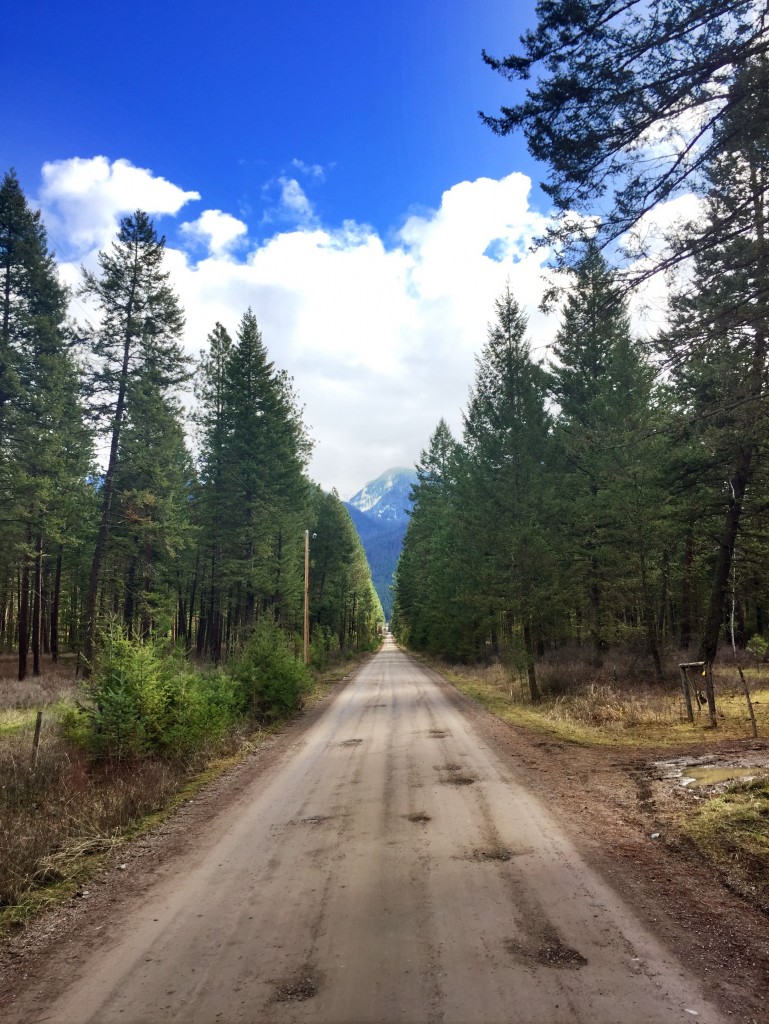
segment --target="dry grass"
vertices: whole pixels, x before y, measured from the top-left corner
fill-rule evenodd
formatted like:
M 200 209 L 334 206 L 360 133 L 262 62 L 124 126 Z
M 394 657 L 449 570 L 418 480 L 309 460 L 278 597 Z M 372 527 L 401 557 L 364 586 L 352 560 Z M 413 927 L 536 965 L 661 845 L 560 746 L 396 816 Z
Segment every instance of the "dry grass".
M 769 912 L 769 808 L 769 780 L 765 779 L 733 786 L 728 791 L 705 802 L 693 813 L 685 817 L 679 824 L 701 853 L 713 862 L 730 886 L 750 900 L 756 902 L 765 912 Z
M 0 711 L 31 709 L 41 709 L 72 699 L 77 686 L 74 658 L 66 656 L 57 664 L 53 664 L 49 658 L 43 658 L 42 675 L 36 678 L 30 674 L 23 682 L 17 679 L 18 664 L 16 658 L 9 655 L 2 655 L 0 659 Z
M 73 672 L 46 676 L 20 684 L 14 679 L 0 678 L 0 933 L 51 903 L 69 894 L 114 847 L 166 817 L 172 809 L 257 748 L 281 723 L 253 733 L 234 729 L 215 746 L 199 751 L 193 759 L 178 763 L 154 758 L 118 763 L 96 763 L 62 737 L 59 727 L 59 711 L 75 693 Z M 305 699 L 305 707 L 317 703 L 331 687 L 356 666 L 349 662 L 313 676 L 313 684 Z M 32 741 L 37 706 L 46 707 L 37 763 L 32 764 Z M 16 699 L 22 707 L 8 706 Z M 4 669 L 10 659 L 2 659 Z
M 750 736 L 750 727 L 746 704 L 736 668 L 727 661 L 717 666 L 714 674 L 719 716 L 719 729 L 711 730 L 706 713 L 698 711 L 694 725 L 687 723 L 676 670 L 663 685 L 652 685 L 643 677 L 644 663 L 625 654 L 606 659 L 604 666 L 596 668 L 572 655 L 562 655 L 537 665 L 538 682 L 544 695 L 538 706 L 531 703 L 526 684 L 517 677 L 513 678 L 503 665 L 438 667 L 456 686 L 506 721 L 553 734 L 564 740 L 588 744 L 620 744 L 648 746 L 685 745 Z M 769 679 L 757 679 L 755 669 L 747 672 L 751 687 L 759 681 L 763 688 L 756 688 L 753 699 L 760 735 L 769 735 Z

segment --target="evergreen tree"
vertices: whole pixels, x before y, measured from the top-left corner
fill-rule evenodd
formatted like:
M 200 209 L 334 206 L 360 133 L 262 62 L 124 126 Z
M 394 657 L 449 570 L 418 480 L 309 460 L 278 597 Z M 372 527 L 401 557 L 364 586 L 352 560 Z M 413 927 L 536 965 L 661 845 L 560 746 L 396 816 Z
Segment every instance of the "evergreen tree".
M 508 644 L 519 637 L 526 657 L 531 699 L 539 699 L 534 663 L 535 647 L 542 644 L 545 630 L 547 579 L 552 560 L 544 533 L 544 511 L 547 504 L 545 467 L 550 421 L 545 405 L 547 378 L 545 371 L 532 360 L 525 334 L 528 321 L 508 288 L 495 305 L 497 319 L 489 328 L 488 340 L 476 364 L 475 381 L 464 423 L 464 443 L 467 453 L 467 467 L 458 480 L 457 503 L 463 509 L 460 545 L 465 554 L 466 602 L 475 624 L 477 640 L 489 645 L 493 654 L 499 653 L 502 636 Z
M 19 679 L 26 675 L 28 651 L 31 642 L 35 674 L 39 674 L 42 648 L 49 642 L 43 638 L 43 582 L 46 558 L 51 550 L 61 551 L 66 531 L 67 509 L 75 492 L 82 488 L 90 455 L 90 439 L 83 423 L 78 370 L 71 353 L 65 322 L 67 293 L 60 283 L 39 212 L 31 212 L 14 172 L 7 173 L 0 188 L 0 261 L 2 304 L 0 339 L 0 488 L 6 577 L 20 561 L 18 624 Z
M 563 575 L 577 602 L 578 620 L 586 623 L 595 665 L 599 664 L 627 607 L 637 607 L 658 677 L 661 671 L 657 626 L 657 601 L 652 592 L 662 562 L 660 513 L 664 505 L 652 435 L 652 398 L 653 374 L 631 332 L 626 303 L 614 275 L 595 244 L 590 243 L 575 273 L 574 286 L 567 297 L 552 352 L 557 360 L 551 375 L 552 393 L 560 408 L 554 437 L 560 473 L 555 498 L 561 552 L 565 558 Z M 628 574 L 627 565 L 634 565 L 635 574 Z
M 200 647 L 216 662 L 252 627 L 260 614 L 270 613 L 285 627 L 297 627 L 301 621 L 303 597 L 303 539 L 308 513 L 308 484 L 303 472 L 311 450 L 291 380 L 270 361 L 255 316 L 250 309 L 243 316 L 234 344 L 220 324 L 210 336 L 211 350 L 203 362 L 200 383 L 201 478 L 200 511 L 206 580 L 202 595 Z
M 716 155 L 707 170 L 708 187 L 705 222 L 689 229 L 687 246 L 698 252 L 691 284 L 684 283 L 672 300 L 672 324 L 661 340 L 684 414 L 689 418 L 694 443 L 691 449 L 710 507 L 719 509 L 720 526 L 713 531 L 715 550 L 711 591 L 700 647 L 701 659 L 713 663 L 725 614 L 733 556 L 755 473 L 759 473 L 769 420 L 766 385 L 769 320 L 769 286 L 765 272 L 769 251 L 766 226 L 769 213 L 769 136 L 765 114 L 769 93 L 769 59 L 762 56 L 741 69 L 731 91 L 735 95 L 715 135 Z
M 112 522 L 112 508 L 120 456 L 120 437 L 132 399 L 132 384 L 146 377 L 152 377 L 158 395 L 166 397 L 188 380 L 187 362 L 179 342 L 184 325 L 182 310 L 162 268 L 166 239 L 159 237 L 147 214 L 141 210 L 121 221 L 117 237 L 110 250 L 99 253 L 99 275 L 85 271 L 81 294 L 93 300 L 99 312 L 99 327 L 88 331 L 96 367 L 92 380 L 92 393 L 96 410 L 110 440 L 109 458 L 101 489 L 102 499 L 101 520 L 93 557 L 87 598 L 84 653 L 87 672 L 92 664 L 97 620 L 97 595 Z
M 601 217 L 596 226 L 600 243 L 627 235 L 649 210 L 680 192 L 700 188 L 704 173 L 720 152 L 729 133 L 721 129 L 726 120 L 740 120 L 755 98 L 753 80 L 747 89 L 732 88 L 742 69 L 769 52 L 766 6 L 749 0 L 699 0 L 694 4 L 680 0 L 538 0 L 536 28 L 522 36 L 522 52 L 498 59 L 484 53 L 485 62 L 509 80 L 535 80 L 520 103 L 502 108 L 499 116 L 481 116 L 500 136 L 522 129 L 532 155 L 550 166 L 549 179 L 543 186 L 563 216 L 550 234 L 564 244 L 584 238 L 584 223 L 573 211 Z M 668 253 L 673 263 L 685 252 L 702 251 L 715 237 L 690 237 Z
M 393 630 L 400 639 L 416 649 L 446 654 L 459 653 L 458 641 L 462 635 L 462 613 L 455 605 L 458 587 L 456 553 L 454 549 L 455 517 L 461 513 L 453 504 L 457 470 L 458 447 L 447 424 L 441 419 L 430 439 L 428 448 L 422 452 L 416 468 L 418 480 L 411 493 L 412 506 L 409 523 L 396 575 L 396 600 L 393 619 Z
M 309 603 L 311 627 L 311 650 L 315 661 L 321 662 L 324 657 L 338 650 L 342 652 L 370 649 L 374 643 L 379 629 L 384 620 L 381 605 L 374 589 L 363 548 L 347 511 L 335 491 L 327 495 L 319 488 L 314 488 L 311 499 L 314 524 L 312 529 Z

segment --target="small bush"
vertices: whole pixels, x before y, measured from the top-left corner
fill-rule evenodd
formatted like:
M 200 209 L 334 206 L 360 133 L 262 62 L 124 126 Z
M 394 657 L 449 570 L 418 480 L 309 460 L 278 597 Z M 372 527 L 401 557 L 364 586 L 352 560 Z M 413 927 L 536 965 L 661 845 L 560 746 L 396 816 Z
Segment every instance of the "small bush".
M 219 738 L 242 713 L 242 702 L 233 681 L 221 672 L 198 673 L 177 653 L 163 654 L 158 644 L 152 641 L 128 640 L 120 629 L 114 628 L 103 635 L 94 674 L 82 687 L 83 698 L 65 718 L 65 728 L 69 737 L 96 755 L 114 759 L 139 758 L 154 754 L 183 757 L 192 754 L 211 740 Z
M 244 647 L 238 659 L 228 664 L 228 673 L 240 687 L 247 710 L 257 719 L 272 721 L 286 715 L 301 706 L 304 694 L 309 686 L 309 675 L 305 666 L 295 655 L 291 638 L 272 621 L 265 618 L 259 622 Z

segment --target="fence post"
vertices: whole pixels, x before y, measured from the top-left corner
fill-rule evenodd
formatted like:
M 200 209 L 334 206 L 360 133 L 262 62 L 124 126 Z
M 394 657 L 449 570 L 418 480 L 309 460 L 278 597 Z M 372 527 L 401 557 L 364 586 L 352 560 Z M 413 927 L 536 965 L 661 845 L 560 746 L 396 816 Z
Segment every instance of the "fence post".
M 34 770 L 37 762 L 40 739 L 43 714 L 42 709 L 37 711 L 33 743 L 33 749 L 32 764 Z

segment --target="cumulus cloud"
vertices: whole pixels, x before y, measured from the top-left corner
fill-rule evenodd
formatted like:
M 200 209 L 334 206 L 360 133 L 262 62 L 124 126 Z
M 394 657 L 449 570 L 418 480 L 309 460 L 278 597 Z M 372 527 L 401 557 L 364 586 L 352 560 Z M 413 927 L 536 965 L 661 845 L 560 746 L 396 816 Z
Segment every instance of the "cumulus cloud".
M 39 200 L 51 231 L 58 227 L 65 232 L 69 241 L 77 250 L 103 247 L 111 241 L 120 218 L 140 208 L 153 215 L 176 214 L 187 202 L 201 198 L 198 192 L 185 190 L 161 177 L 155 176 L 151 170 L 137 167 L 124 158 L 110 162 L 104 155 L 87 159 L 76 158 L 45 163 L 42 169 L 43 182 Z
M 541 355 L 555 328 L 536 309 L 544 287 L 542 276 L 546 253 L 530 253 L 531 239 L 544 231 L 544 217 L 529 206 L 529 179 L 517 172 L 497 181 L 485 178 L 460 183 L 444 192 L 439 207 L 410 215 L 395 238 L 386 242 L 373 228 L 350 221 L 334 226 L 320 225 L 296 179 L 281 179 L 283 203 L 294 213 L 295 223 L 259 243 L 248 243 L 243 221 L 214 209 L 182 225 L 181 238 L 206 242 L 203 256 L 192 247 L 168 247 L 167 266 L 187 313 L 187 348 L 198 353 L 217 319 L 234 332 L 245 309 L 253 307 L 272 359 L 294 376 L 317 447 L 310 472 L 321 484 L 347 495 L 391 465 L 412 465 L 442 415 L 458 433 L 477 354 L 483 346 L 494 303 L 507 282 L 529 313 L 533 351 Z M 95 179 L 93 207 L 78 167 L 72 168 L 73 192 L 66 190 L 67 169 L 59 165 L 56 193 L 49 191 L 50 173 L 44 180 L 44 217 L 52 194 L 65 236 L 103 245 L 108 224 L 110 238 L 126 200 L 102 184 L 131 166 L 120 160 Z M 175 213 L 196 196 L 142 170 L 138 177 L 147 191 L 130 199 L 128 209 L 143 205 L 151 212 Z
M 211 254 L 216 255 L 224 254 L 243 240 L 247 234 L 248 229 L 246 224 L 242 221 L 229 214 L 216 209 L 205 210 L 197 220 L 190 222 L 185 222 L 180 225 L 181 232 L 193 242 L 199 242 L 205 245 Z

